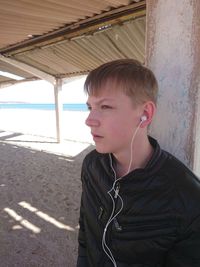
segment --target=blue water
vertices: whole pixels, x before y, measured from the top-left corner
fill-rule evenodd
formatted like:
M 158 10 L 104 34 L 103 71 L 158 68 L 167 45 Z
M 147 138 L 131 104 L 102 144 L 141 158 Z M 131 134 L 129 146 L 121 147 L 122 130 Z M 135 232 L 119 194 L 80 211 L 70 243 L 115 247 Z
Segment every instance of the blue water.
M 0 103 L 0 109 L 24 109 L 41 110 L 55 110 L 55 104 L 39 103 Z M 87 111 L 87 105 L 82 103 L 77 103 L 75 104 L 63 104 L 63 110 L 66 111 Z

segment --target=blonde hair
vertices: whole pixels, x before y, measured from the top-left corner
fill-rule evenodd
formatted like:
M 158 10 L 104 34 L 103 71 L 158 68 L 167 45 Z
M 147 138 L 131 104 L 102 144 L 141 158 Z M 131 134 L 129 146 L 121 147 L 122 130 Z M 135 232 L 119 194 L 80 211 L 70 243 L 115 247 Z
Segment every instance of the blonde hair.
M 111 82 L 113 86 L 116 86 L 116 90 L 123 90 L 125 94 L 132 98 L 134 103 L 140 103 L 149 100 L 153 101 L 156 105 L 158 89 L 158 84 L 154 74 L 151 70 L 144 66 L 138 61 L 133 59 L 120 59 L 114 61 L 108 62 L 98 67 L 90 72 L 86 79 L 84 87 L 85 92 L 89 95 L 98 95 L 103 87 L 109 82 Z

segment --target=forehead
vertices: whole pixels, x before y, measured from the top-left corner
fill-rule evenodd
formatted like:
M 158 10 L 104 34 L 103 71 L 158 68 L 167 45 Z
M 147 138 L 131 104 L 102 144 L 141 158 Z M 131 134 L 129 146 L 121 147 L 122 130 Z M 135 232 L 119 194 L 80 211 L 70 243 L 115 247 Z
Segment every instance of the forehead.
M 87 104 L 92 105 L 99 105 L 103 103 L 112 104 L 114 104 L 118 106 L 127 106 L 131 105 L 132 107 L 132 101 L 130 97 L 125 94 L 122 90 L 118 90 L 112 87 L 104 87 L 100 90 L 99 89 L 98 94 L 93 94 L 88 96 Z

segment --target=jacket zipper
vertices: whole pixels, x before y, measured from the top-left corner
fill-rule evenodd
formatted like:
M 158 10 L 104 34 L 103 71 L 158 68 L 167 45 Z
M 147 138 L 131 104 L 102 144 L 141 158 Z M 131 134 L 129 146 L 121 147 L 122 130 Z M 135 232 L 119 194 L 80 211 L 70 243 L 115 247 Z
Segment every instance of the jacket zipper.
M 146 224 L 146 225 L 130 224 L 126 225 L 123 229 L 124 232 L 132 230 L 139 231 L 157 230 L 161 229 L 164 230 L 162 229 L 172 228 L 172 227 L 169 223 L 165 222 L 165 223 L 154 224 L 152 225 Z
M 120 188 L 120 184 L 119 181 L 116 185 L 115 194 L 114 196 L 115 200 L 115 204 L 117 208 L 118 197 Z M 117 231 L 121 231 L 122 229 L 123 228 L 119 225 L 119 221 L 118 223 L 116 216 L 113 221 L 115 228 Z
M 116 186 L 114 198 L 117 199 L 119 193 L 120 185 L 121 184 L 117 183 Z
M 102 217 L 104 210 L 102 206 L 100 206 L 98 215 L 98 219 L 99 221 Z
M 122 226 L 120 226 L 116 218 L 114 218 L 114 223 L 116 230 L 120 232 L 121 230 L 122 232 Z

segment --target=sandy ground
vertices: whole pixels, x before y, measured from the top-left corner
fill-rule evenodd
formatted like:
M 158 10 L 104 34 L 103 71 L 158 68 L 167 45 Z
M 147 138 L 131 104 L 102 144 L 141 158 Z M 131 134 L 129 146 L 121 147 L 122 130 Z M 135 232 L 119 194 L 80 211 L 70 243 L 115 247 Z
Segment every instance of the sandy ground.
M 65 122 L 63 131 L 64 135 L 64 141 L 61 145 L 56 143 L 55 134 L 55 124 L 54 113 L 50 111 L 10 110 L 0 110 L 0 216 L 0 267 L 12 267 L 16 266 L 25 267 L 34 267 L 38 266 L 43 267 L 53 266 L 58 267 L 71 267 L 75 266 L 77 254 L 77 241 L 79 208 L 81 191 L 80 174 L 82 161 L 85 156 L 93 147 L 89 131 L 83 124 L 88 112 L 65 112 L 64 117 Z

